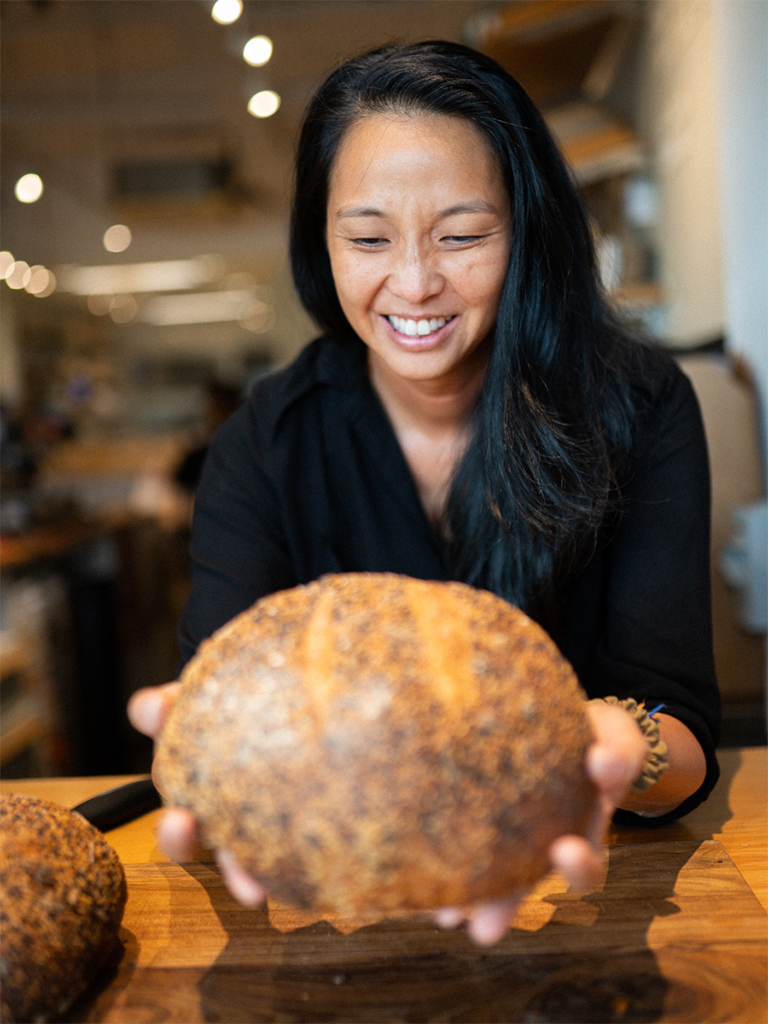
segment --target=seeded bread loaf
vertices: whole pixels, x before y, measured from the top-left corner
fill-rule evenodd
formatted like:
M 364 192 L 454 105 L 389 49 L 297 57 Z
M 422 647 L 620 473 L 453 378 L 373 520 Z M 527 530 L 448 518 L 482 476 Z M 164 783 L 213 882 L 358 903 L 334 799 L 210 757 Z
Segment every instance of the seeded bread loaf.
M 85 989 L 116 948 L 126 897 L 124 872 L 117 856 L 101 834 L 78 814 L 50 802 L 26 796 L 5 795 L 0 798 L 0 976 L 0 1011 L 2 1022 L 56 1021 Z
M 546 633 L 526 615 L 494 595 L 459 583 L 427 582 L 393 574 L 338 574 L 263 598 L 204 642 L 182 674 L 182 691 L 160 738 L 155 767 L 159 787 L 169 802 L 192 809 L 210 845 L 227 848 L 276 898 L 306 909 L 344 913 L 431 908 L 494 899 L 535 880 L 548 870 L 547 847 L 561 833 L 585 831 L 595 795 L 583 765 L 590 738 L 583 694 L 574 673 Z

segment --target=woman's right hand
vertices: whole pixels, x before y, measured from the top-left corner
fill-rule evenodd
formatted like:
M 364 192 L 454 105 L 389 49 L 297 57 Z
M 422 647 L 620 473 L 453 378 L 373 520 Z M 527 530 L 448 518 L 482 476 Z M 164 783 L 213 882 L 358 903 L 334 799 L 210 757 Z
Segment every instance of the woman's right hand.
M 156 741 L 181 689 L 180 682 L 172 682 L 161 686 L 144 688 L 137 691 L 130 698 L 127 710 L 129 720 L 136 729 Z M 158 843 L 165 854 L 174 862 L 192 861 L 198 836 L 197 821 L 189 810 L 178 807 L 170 807 L 163 811 L 157 830 Z M 217 850 L 214 855 L 224 881 L 233 897 L 246 906 L 259 906 L 266 898 L 266 893 L 260 884 L 239 865 L 229 850 Z

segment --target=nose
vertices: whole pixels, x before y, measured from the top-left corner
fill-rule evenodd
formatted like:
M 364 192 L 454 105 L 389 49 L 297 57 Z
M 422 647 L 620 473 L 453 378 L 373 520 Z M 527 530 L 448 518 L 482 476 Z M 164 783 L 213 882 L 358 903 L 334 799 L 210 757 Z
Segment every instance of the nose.
M 397 260 L 390 273 L 388 284 L 390 292 L 411 305 L 418 305 L 440 293 L 445 285 L 444 279 L 427 254 L 414 247 L 409 247 Z

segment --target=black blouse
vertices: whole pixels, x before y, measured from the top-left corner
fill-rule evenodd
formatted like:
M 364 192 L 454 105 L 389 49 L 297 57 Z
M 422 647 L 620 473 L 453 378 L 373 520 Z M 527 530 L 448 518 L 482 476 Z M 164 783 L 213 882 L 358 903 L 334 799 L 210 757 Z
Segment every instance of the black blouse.
M 454 578 L 440 542 L 430 526 L 394 431 L 367 377 L 364 346 L 323 337 L 310 344 L 289 367 L 258 382 L 247 401 L 221 429 L 211 445 L 196 496 L 192 542 L 192 590 L 179 627 L 182 665 L 193 655 L 200 641 L 263 595 L 335 572 L 388 571 L 436 581 Z M 637 444 L 625 487 L 622 520 L 607 530 L 589 563 L 558 596 L 558 622 L 546 624 L 589 696 L 631 696 L 651 707 L 660 703 L 694 732 L 706 755 L 708 771 L 702 788 L 668 816 L 644 819 L 620 810 L 616 817 L 656 825 L 686 813 L 708 796 L 719 775 L 715 756 L 720 708 L 712 651 L 709 568 L 709 470 L 702 422 L 694 393 L 685 375 L 670 361 L 662 379 L 654 383 L 656 400 Z

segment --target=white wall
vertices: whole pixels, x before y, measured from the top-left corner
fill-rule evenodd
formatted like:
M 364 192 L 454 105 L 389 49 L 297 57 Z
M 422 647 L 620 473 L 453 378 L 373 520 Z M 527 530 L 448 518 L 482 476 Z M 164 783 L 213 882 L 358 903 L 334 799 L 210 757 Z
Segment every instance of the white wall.
M 648 0 L 641 94 L 640 131 L 649 144 L 653 174 L 659 189 L 659 218 L 656 233 L 662 283 L 667 297 L 663 337 L 677 346 L 695 346 L 714 340 L 723 334 L 724 322 L 719 205 L 718 113 L 714 57 L 714 32 L 711 0 Z
M 768 353 L 768 0 L 713 0 L 720 123 L 721 202 L 724 266 L 726 332 L 729 350 L 743 355 L 755 375 L 762 407 L 764 469 L 768 477 Z

